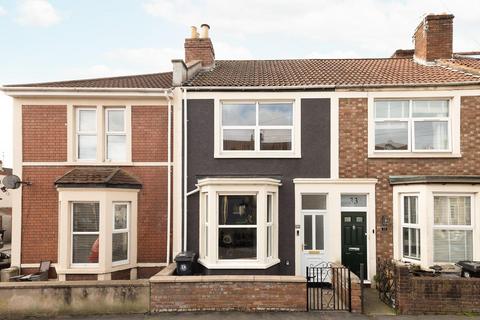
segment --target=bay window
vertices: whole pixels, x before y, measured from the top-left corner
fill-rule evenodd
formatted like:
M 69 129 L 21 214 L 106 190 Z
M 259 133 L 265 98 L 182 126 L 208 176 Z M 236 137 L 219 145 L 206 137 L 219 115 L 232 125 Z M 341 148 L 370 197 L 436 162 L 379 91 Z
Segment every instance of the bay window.
M 403 195 L 402 208 L 403 213 L 402 218 L 402 228 L 403 258 L 411 259 L 420 260 L 421 250 L 420 226 L 418 216 L 419 216 L 418 207 L 418 196 L 412 195 Z
M 235 157 L 298 157 L 300 152 L 299 120 L 300 114 L 295 105 L 294 101 L 258 101 L 236 102 L 222 101 L 219 107 L 218 121 L 219 135 L 215 135 L 221 140 L 217 142 L 216 156 Z
M 113 221 L 112 244 L 112 262 L 116 264 L 120 264 L 123 262 L 128 262 L 128 257 L 129 249 L 128 251 L 129 237 L 129 203 L 113 203 Z
M 375 152 L 450 152 L 452 148 L 451 118 L 450 101 L 445 99 L 437 99 L 428 100 L 424 99 L 386 100 L 383 99 L 374 101 L 374 148 Z
M 99 202 L 74 202 L 72 205 L 72 251 L 72 264 L 94 264 L 98 263 L 99 247 L 99 222 L 100 218 L 99 207 Z
M 278 187 L 281 183 L 277 180 L 266 178 L 253 178 L 249 179 L 235 178 L 206 178 L 199 181 L 198 185 L 201 191 L 200 204 L 200 249 L 199 260 L 206 268 L 257 268 L 261 269 L 269 267 L 279 262 L 278 257 Z

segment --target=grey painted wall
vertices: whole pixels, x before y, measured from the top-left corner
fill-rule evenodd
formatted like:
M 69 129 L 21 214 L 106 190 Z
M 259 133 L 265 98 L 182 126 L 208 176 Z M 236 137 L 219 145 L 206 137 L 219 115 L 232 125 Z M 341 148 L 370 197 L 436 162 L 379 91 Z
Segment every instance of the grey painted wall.
M 234 273 L 249 274 L 295 274 L 295 228 L 294 178 L 330 178 L 330 99 L 301 99 L 301 146 L 302 157 L 294 159 L 214 159 L 214 101 L 210 99 L 188 100 L 188 191 L 193 190 L 199 178 L 210 176 L 265 176 L 277 178 L 282 181 L 282 185 L 279 189 L 279 256 L 281 263 L 266 270 L 211 270 L 206 273 L 217 273 L 230 274 Z M 198 193 L 188 197 L 188 249 L 198 252 L 199 244 L 199 198 Z M 287 261 L 291 262 L 289 266 L 285 265 Z

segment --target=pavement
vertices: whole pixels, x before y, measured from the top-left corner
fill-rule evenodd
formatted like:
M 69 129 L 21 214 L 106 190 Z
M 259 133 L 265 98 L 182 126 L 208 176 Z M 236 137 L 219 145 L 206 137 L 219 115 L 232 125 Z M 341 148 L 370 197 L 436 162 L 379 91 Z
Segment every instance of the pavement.
M 351 320 L 366 320 L 370 319 L 375 320 L 415 320 L 419 319 L 424 320 L 459 320 L 463 319 L 467 320 L 480 319 L 480 316 L 476 316 L 466 315 L 462 316 L 446 315 L 439 315 L 425 316 L 426 315 L 415 316 L 372 315 L 372 316 L 357 314 L 346 312 L 264 312 L 253 313 L 231 312 L 190 312 L 188 313 L 164 313 L 153 315 L 132 315 L 76 317 L 59 317 L 54 319 L 61 320 L 139 320 L 248 320 L 252 319 L 259 320 Z

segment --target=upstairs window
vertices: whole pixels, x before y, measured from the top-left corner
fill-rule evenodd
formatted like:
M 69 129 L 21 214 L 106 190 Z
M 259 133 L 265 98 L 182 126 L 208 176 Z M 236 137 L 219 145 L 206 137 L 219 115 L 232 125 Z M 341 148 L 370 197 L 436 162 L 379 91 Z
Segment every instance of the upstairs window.
M 449 100 L 419 100 L 376 100 L 374 110 L 374 122 L 375 152 L 451 152 L 451 116 Z
M 295 139 L 295 122 L 296 118 L 293 102 L 270 102 L 255 101 L 251 102 L 223 102 L 220 107 L 220 132 L 221 140 L 219 144 L 219 150 L 221 154 L 226 156 L 237 155 L 240 157 L 245 156 L 265 156 L 269 155 L 278 156 L 294 156 L 299 147 L 294 144 L 299 138 Z
M 97 156 L 97 122 L 96 109 L 92 108 L 88 109 L 79 108 L 77 111 L 77 130 L 76 134 L 77 140 L 77 159 L 82 160 L 96 160 Z
M 106 159 L 110 161 L 126 161 L 126 133 L 125 110 L 123 109 L 106 109 L 105 113 L 106 123 L 105 125 L 106 129 Z

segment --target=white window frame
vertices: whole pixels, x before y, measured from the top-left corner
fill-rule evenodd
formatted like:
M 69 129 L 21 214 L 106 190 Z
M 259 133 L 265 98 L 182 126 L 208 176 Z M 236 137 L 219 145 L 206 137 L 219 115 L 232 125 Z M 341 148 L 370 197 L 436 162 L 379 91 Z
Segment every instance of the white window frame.
M 416 92 L 408 91 L 400 91 L 396 93 L 390 92 L 375 92 L 368 95 L 368 158 L 458 158 L 462 157 L 460 147 L 461 127 L 461 95 L 445 91 L 434 92 L 430 91 L 420 91 Z M 444 151 L 432 150 L 413 150 L 414 142 L 411 138 L 412 134 L 412 123 L 409 127 L 409 150 L 375 150 L 375 101 L 381 100 L 387 101 L 398 100 L 426 100 L 430 101 L 437 100 L 449 100 L 449 122 L 448 126 L 449 142 L 449 149 Z M 413 111 L 409 102 L 409 115 Z M 415 118 L 415 121 L 421 121 L 426 118 Z M 441 118 L 427 118 L 434 120 L 438 119 L 441 122 Z
M 76 107 L 75 136 L 75 154 L 77 161 L 93 162 L 97 160 L 98 154 L 99 153 L 98 142 L 96 148 L 96 153 L 95 158 L 91 159 L 80 159 L 79 138 L 81 136 L 94 136 L 98 141 L 98 113 L 96 107 L 89 107 Z M 95 119 L 95 131 L 89 132 L 90 131 L 84 132 L 80 131 L 80 111 L 94 111 L 96 116 Z
M 69 164 L 92 165 L 107 165 L 111 164 L 120 165 L 132 165 L 132 106 L 129 104 L 124 105 L 112 104 L 105 104 L 100 103 L 96 104 L 69 104 L 67 115 L 68 130 L 67 143 L 69 152 L 67 156 Z M 96 112 L 96 157 L 95 159 L 79 159 L 78 148 L 79 110 L 95 110 Z M 107 139 L 108 135 L 125 135 L 125 144 L 126 154 L 124 160 L 120 161 L 111 160 L 107 159 L 108 151 Z M 107 112 L 110 110 L 124 110 L 124 132 L 108 132 L 108 121 Z M 92 135 L 92 133 L 87 134 Z
M 273 247 L 274 235 L 274 231 L 273 229 L 275 224 L 274 221 L 274 197 L 275 197 L 274 193 L 268 191 L 267 196 L 267 200 L 266 217 L 267 215 L 266 224 L 266 230 L 267 230 L 265 235 L 267 239 L 266 240 L 267 246 L 266 244 L 267 251 L 266 255 L 267 259 L 272 258 L 273 256 Z M 269 221 L 269 207 L 271 211 L 270 214 L 271 221 Z M 270 230 L 270 235 L 268 231 L 268 230 Z
M 375 153 L 428 153 L 452 153 L 452 148 L 451 119 L 452 115 L 451 108 L 451 99 L 432 98 L 432 99 L 423 98 L 411 99 L 374 99 L 374 140 L 375 138 L 376 123 L 407 123 L 408 137 L 408 146 L 407 150 L 375 150 L 376 141 L 373 142 Z M 418 122 L 447 122 L 448 145 L 447 149 L 437 149 L 433 150 L 423 149 L 415 149 L 415 124 Z M 448 105 L 448 117 L 413 117 L 413 107 L 414 101 L 423 101 L 447 101 Z M 375 105 L 377 101 L 408 101 L 408 106 L 409 110 L 408 117 L 400 118 L 377 118 L 375 113 L 376 113 Z
M 301 193 L 301 202 L 300 204 L 302 216 L 303 233 L 302 235 L 303 251 L 309 252 L 310 251 L 317 251 L 324 255 L 326 246 L 325 227 L 327 222 L 326 217 L 328 210 L 328 194 L 322 193 Z M 303 195 L 314 195 L 325 196 L 325 209 L 303 209 L 302 205 L 303 201 Z M 311 216 L 312 218 L 312 249 L 305 249 L 305 227 L 304 220 L 306 215 Z M 316 247 L 316 216 L 323 216 L 323 238 L 324 236 L 323 243 L 324 247 L 320 249 Z
M 215 147 L 214 158 L 301 158 L 301 133 L 300 104 L 299 99 L 294 99 L 272 100 L 253 99 L 251 100 L 216 100 L 215 105 Z M 222 120 L 222 111 L 223 105 L 230 105 L 233 104 L 254 104 L 256 109 L 256 125 L 234 126 L 227 125 L 223 127 Z M 263 104 L 274 104 L 277 103 L 287 103 L 292 105 L 292 125 L 273 125 L 271 126 L 259 124 L 259 106 Z M 255 140 L 255 145 L 254 150 L 223 150 L 223 131 L 229 129 L 241 129 L 254 130 Z M 291 130 L 291 150 L 260 150 L 260 132 L 264 129 L 284 129 Z
M 432 223 L 432 252 L 434 252 L 433 248 L 435 247 L 433 234 L 435 230 L 456 231 L 472 231 L 472 242 L 475 241 L 473 234 L 475 232 L 474 227 L 475 212 L 474 205 L 474 201 L 475 199 L 473 194 L 446 193 L 433 193 L 433 197 L 466 197 L 470 197 L 470 215 L 471 225 L 445 225 L 435 224 L 434 220 L 435 216 L 434 210 L 435 208 L 433 206 Z M 433 258 L 433 263 L 445 264 L 449 264 L 453 262 L 437 261 Z M 472 244 L 472 250 L 474 250 L 473 243 Z M 450 201 L 447 202 L 450 203 Z M 473 251 L 472 254 L 473 257 Z
M 70 203 L 70 245 L 71 243 L 70 250 L 70 263 L 72 267 L 98 267 L 100 260 L 100 245 L 101 247 L 100 239 L 100 235 L 101 225 L 100 227 L 101 219 L 101 211 L 100 206 L 101 204 L 97 201 L 74 201 Z M 74 222 L 73 224 L 73 219 L 74 205 L 78 203 L 93 203 L 98 204 L 99 208 L 99 222 L 98 231 L 94 232 L 82 232 L 74 231 L 73 228 Z M 74 235 L 96 235 L 99 240 L 99 251 L 98 256 L 99 262 L 95 263 L 73 263 L 73 253 L 74 249 L 73 246 L 74 240 L 73 242 Z
M 105 120 L 104 127 L 105 125 L 104 146 L 105 146 L 104 151 L 105 157 L 105 161 L 110 162 L 123 162 L 127 161 L 128 148 L 127 133 L 127 113 L 125 107 L 105 107 L 104 110 L 105 118 L 104 116 Z M 124 156 L 125 161 L 116 161 L 109 158 L 108 149 L 108 136 L 125 136 L 125 150 L 126 154 Z M 124 130 L 121 132 L 114 131 L 110 131 L 108 120 L 109 120 L 108 115 L 110 111 L 122 111 L 124 120 Z
M 403 259 L 407 261 L 412 261 L 410 262 L 416 263 L 421 260 L 422 252 L 422 247 L 421 236 L 422 230 L 420 222 L 419 199 L 420 198 L 418 193 L 413 193 L 409 194 L 407 193 L 401 195 L 400 207 L 401 207 L 400 215 L 401 223 L 401 230 L 400 234 L 401 240 L 401 254 Z M 413 257 L 408 253 L 407 255 L 404 251 L 404 247 L 403 230 L 405 228 L 418 230 L 418 234 L 416 240 L 416 245 L 418 249 L 419 247 L 420 252 L 417 257 Z M 404 217 L 405 205 L 404 199 L 407 197 L 416 197 L 416 207 L 417 223 L 405 222 Z M 409 219 L 410 221 L 410 214 Z M 410 251 L 410 245 L 409 248 Z
M 199 263 L 209 269 L 266 269 L 280 262 L 278 258 L 278 187 L 281 185 L 279 180 L 267 178 L 206 178 L 199 181 L 197 185 L 200 189 L 200 218 L 203 220 L 199 222 L 200 240 L 201 242 L 199 256 Z M 218 245 L 219 229 L 224 227 L 239 228 L 256 228 L 257 232 L 257 246 L 256 259 L 219 259 L 218 252 Z M 257 203 L 257 221 L 256 225 L 219 225 L 218 214 L 220 196 L 226 195 L 255 195 Z M 267 226 L 272 227 L 272 256 L 267 256 Z M 267 195 L 272 195 L 272 222 L 267 224 Z M 208 234 L 206 234 L 206 214 L 208 214 Z M 208 245 L 208 255 L 205 253 Z M 206 198 L 208 194 L 208 201 Z
M 131 208 L 130 202 L 113 202 L 112 205 L 112 247 L 113 245 L 113 234 L 126 233 L 127 233 L 127 259 L 125 260 L 113 261 L 113 251 L 112 254 L 112 266 L 116 266 L 126 264 L 128 264 L 130 260 L 130 240 L 131 242 L 130 235 L 130 206 Z M 127 223 L 126 228 L 122 229 L 116 229 L 115 226 L 115 208 L 118 204 L 118 206 L 126 205 L 127 209 Z

